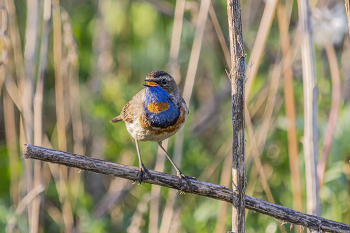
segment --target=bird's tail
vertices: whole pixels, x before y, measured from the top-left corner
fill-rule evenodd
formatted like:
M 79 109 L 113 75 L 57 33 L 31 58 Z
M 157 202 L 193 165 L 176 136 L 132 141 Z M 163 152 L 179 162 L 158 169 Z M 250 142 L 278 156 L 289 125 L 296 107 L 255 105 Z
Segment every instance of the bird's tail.
M 122 117 L 120 115 L 116 117 L 111 120 L 110 122 L 113 123 L 117 122 L 122 121 Z

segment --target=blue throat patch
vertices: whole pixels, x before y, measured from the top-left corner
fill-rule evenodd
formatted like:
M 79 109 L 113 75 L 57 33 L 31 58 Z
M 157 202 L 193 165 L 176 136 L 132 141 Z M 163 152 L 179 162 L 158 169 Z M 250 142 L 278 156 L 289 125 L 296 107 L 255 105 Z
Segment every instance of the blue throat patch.
M 146 112 L 146 118 L 150 120 L 151 126 L 156 127 L 165 128 L 174 125 L 177 121 L 179 117 L 180 113 L 180 107 L 176 107 L 172 102 L 168 93 L 160 87 L 156 86 L 157 87 L 146 87 L 144 108 Z M 155 113 L 148 110 L 147 106 L 152 103 L 154 104 L 161 103 L 167 103 L 169 104 L 169 108 L 165 110 L 158 113 Z

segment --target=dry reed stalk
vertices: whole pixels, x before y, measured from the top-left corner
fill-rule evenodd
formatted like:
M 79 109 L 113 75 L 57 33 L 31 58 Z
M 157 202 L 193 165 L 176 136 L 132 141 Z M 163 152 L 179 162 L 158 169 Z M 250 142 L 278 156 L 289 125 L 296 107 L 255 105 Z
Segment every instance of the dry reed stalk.
M 150 201 L 150 205 L 149 224 L 149 232 L 158 232 L 159 211 L 160 205 L 160 193 L 161 189 L 160 186 L 152 186 L 151 192 L 152 198 Z M 164 171 L 164 167 L 165 159 L 164 151 L 160 148 L 158 148 L 157 157 L 155 166 L 155 170 L 158 171 Z M 163 141 L 163 147 L 166 149 L 168 146 L 168 139 L 167 139 Z
M 30 233 L 34 233 L 38 232 L 39 226 L 39 218 L 40 204 L 41 200 L 40 196 L 36 196 L 33 200 L 32 205 L 32 216 L 30 226 Z M 35 161 L 34 163 L 34 167 L 33 186 L 35 187 L 39 185 L 41 185 L 41 162 L 39 161 Z M 42 134 L 41 130 L 39 136 L 35 131 L 36 131 L 40 130 L 36 128 L 41 128 L 41 124 L 39 126 L 36 124 L 39 120 L 42 124 L 42 117 L 37 117 L 39 118 L 35 118 L 34 127 L 34 142 L 37 145 L 42 145 L 41 141 L 42 137 L 41 138 Z M 37 99 L 41 98 L 36 95 L 36 99 L 34 105 L 34 117 L 36 117 L 40 114 L 42 114 L 42 99 L 40 100 Z
M 343 50 L 340 63 L 343 64 L 341 65 L 342 81 L 342 96 L 343 102 L 344 104 L 348 103 L 348 101 L 350 97 L 350 66 L 348 65 L 343 65 L 344 64 L 348 64 L 348 63 L 350 60 L 350 37 L 345 37 L 344 40 Z
M 14 208 L 18 206 L 20 197 L 19 182 L 19 174 L 18 170 L 19 164 L 19 153 L 17 147 L 17 136 L 15 118 L 15 113 L 14 104 L 10 97 L 8 92 L 5 89 L 3 92 L 3 104 L 4 120 L 5 134 L 6 146 L 8 153 L 9 159 L 10 181 L 10 194 Z M 0 73 L 0 96 L 1 94 L 1 90 L 7 74 L 6 67 L 8 63 L 8 55 L 9 39 L 7 35 L 8 30 L 7 26 L 8 16 L 2 1 L 0 1 L 1 24 L 0 33 Z
M 183 25 L 183 17 L 185 6 L 185 0 L 177 0 L 176 3 L 174 17 L 174 23 L 171 42 L 170 51 L 170 55 L 168 65 L 171 74 L 178 84 L 181 80 L 180 67 L 178 63 L 178 59 L 180 47 L 182 27 Z M 151 195 L 152 193 L 152 198 L 150 201 L 149 232 L 158 232 L 159 206 L 160 208 L 160 187 L 156 186 L 152 186 Z M 161 148 L 158 148 L 155 170 L 160 171 L 164 171 L 164 166 L 165 158 L 164 153 Z M 163 142 L 163 146 L 166 150 L 168 146 L 168 138 Z
M 0 64 L 0 96 L 2 93 L 2 89 L 4 82 L 5 76 L 5 72 L 6 72 L 4 67 Z
M 24 78 L 20 82 L 20 91 L 22 99 L 22 115 L 24 123 L 24 129 L 25 133 L 26 141 L 34 142 L 34 126 L 33 105 L 34 77 L 35 73 L 36 61 L 36 57 L 38 42 L 37 44 L 38 20 L 38 0 L 28 0 L 27 11 L 27 20 L 25 40 L 24 59 L 24 70 L 25 74 Z
M 250 69 L 247 73 L 247 77 L 245 97 L 248 103 L 248 99 L 251 87 L 254 80 L 256 76 L 260 63 L 263 52 L 266 44 L 267 38 L 268 35 L 271 28 L 272 21 L 274 17 L 274 13 L 277 5 L 277 0 L 268 0 L 266 3 L 264 11 L 258 31 L 250 57 L 248 64 L 253 66 Z
M 253 136 L 255 137 L 251 140 L 252 146 L 248 147 L 247 156 L 248 154 L 247 160 L 247 164 L 249 164 L 250 153 L 253 153 L 254 157 L 254 160 L 257 159 L 256 164 L 260 164 L 256 168 L 258 172 L 254 171 L 255 167 L 252 168 L 251 174 L 252 176 L 248 183 L 247 193 L 249 191 L 250 194 L 252 194 L 255 186 L 255 181 L 257 174 L 263 172 L 263 171 L 257 168 L 261 166 L 260 158 L 254 153 L 255 150 L 254 148 L 260 148 L 260 151 L 257 151 L 258 155 L 261 154 L 263 146 L 265 142 L 267 134 L 260 130 L 254 134 L 253 129 L 251 121 L 251 117 L 249 117 L 249 113 L 250 112 L 246 111 L 246 121 L 248 132 L 249 137 Z M 298 50 L 298 44 L 300 43 L 299 38 L 297 33 L 293 42 L 293 46 L 291 48 L 288 52 L 292 58 L 287 65 L 290 66 L 294 59 Z M 265 114 L 264 117 L 263 122 L 272 122 L 272 120 L 265 120 L 271 117 L 272 112 L 271 105 L 272 105 L 274 101 L 269 101 L 271 102 L 267 104 L 271 107 L 266 107 L 270 109 L 269 114 Z M 263 186 L 265 192 L 271 193 L 269 189 L 265 178 L 261 178 L 265 175 L 262 173 L 262 177 L 260 174 L 260 178 L 262 182 Z M 276 74 L 281 68 L 285 73 L 286 69 L 281 67 L 285 65 L 282 60 L 276 67 Z M 261 145 L 257 145 L 255 141 L 258 138 L 263 138 L 260 141 Z M 285 229 L 280 227 L 281 231 L 285 231 Z M 271 198 L 273 195 L 266 195 Z M 275 94 L 270 98 L 274 99 L 276 97 L 273 97 Z M 248 212 L 246 211 L 246 217 Z M 253 148 L 254 151 L 252 152 Z
M 346 13 L 348 21 L 349 33 L 349 37 L 350 35 L 350 0 L 345 0 L 345 5 Z
M 257 145 L 258 145 L 262 148 L 256 148 L 260 151 L 262 151 L 266 140 L 268 131 L 271 123 L 271 119 L 273 111 L 275 104 L 277 92 L 281 75 L 281 72 L 282 66 L 280 63 L 279 65 L 275 65 L 271 74 L 271 81 L 269 93 L 265 110 L 263 117 L 262 122 L 259 128 L 259 132 L 258 137 L 254 139 L 257 141 Z
M 229 137 L 224 141 L 219 149 L 215 155 L 213 156 L 212 161 L 207 167 L 201 174 L 198 179 L 207 181 L 211 176 L 217 169 L 222 162 L 227 156 L 232 149 L 232 137 Z
M 197 119 L 194 123 L 192 127 L 194 129 L 191 131 L 198 133 L 199 128 L 202 128 L 205 121 L 205 123 L 206 127 L 210 127 L 210 124 L 208 124 L 208 120 L 215 112 L 219 105 L 218 103 L 221 103 L 224 98 L 226 98 L 227 94 L 231 91 L 229 86 L 226 86 L 227 88 L 217 96 L 213 97 L 211 101 L 209 101 L 198 110 L 196 112 L 194 118 Z M 223 51 L 226 62 L 229 68 L 231 63 L 230 60 L 230 54 L 222 31 L 215 13 L 214 7 L 213 7 L 212 3 L 210 3 L 209 14 L 213 25 L 217 36 L 219 40 L 222 51 Z
M 326 168 L 327 160 L 329 155 L 333 140 L 338 118 L 339 107 L 340 103 L 341 96 L 340 75 L 339 67 L 335 50 L 333 44 L 328 44 L 325 48 L 329 63 L 331 73 L 332 83 L 332 100 L 330 113 L 326 131 L 324 135 L 323 148 L 322 155 L 317 167 L 318 178 L 320 187 L 322 187 L 324 180 L 324 176 Z
M 262 163 L 260 159 L 260 154 L 262 153 L 263 147 L 265 143 L 267 134 L 263 129 L 267 127 L 260 127 L 260 128 L 254 135 L 254 132 L 249 111 L 246 111 L 245 116 L 245 121 L 247 125 L 248 133 L 251 143 L 249 151 L 253 154 L 253 157 L 256 169 L 258 173 L 265 193 L 269 202 L 274 203 L 275 203 L 272 193 L 269 187 L 268 182 L 263 169 Z M 264 121 L 263 125 L 270 125 L 271 115 L 269 114 L 265 114 Z M 271 84 L 277 80 L 273 80 L 271 83 L 270 92 L 275 92 L 276 86 Z M 267 106 L 265 111 L 271 112 L 271 106 Z M 272 75 L 275 77 L 273 78 L 277 78 L 280 76 L 276 75 Z M 257 139 L 260 138 L 260 140 Z M 278 82 L 277 85 L 278 87 Z M 272 93 L 275 94 L 277 93 Z
M 233 193 L 237 196 L 237 200 L 232 202 L 232 231 L 238 233 L 244 233 L 245 231 L 245 184 L 246 180 L 245 173 L 245 124 L 244 120 L 245 112 L 245 84 L 246 80 L 245 71 L 245 54 L 243 44 L 241 13 L 241 7 L 240 0 L 226 0 L 227 10 L 231 60 L 231 65 L 229 68 L 228 76 L 231 82 L 232 117 L 232 133 L 233 137 L 232 146 L 232 185 Z
M 92 80 L 89 81 L 94 84 L 90 86 L 89 90 L 94 93 L 98 93 L 101 91 L 102 81 L 102 77 L 109 77 L 111 74 L 111 65 L 113 65 L 113 53 L 112 55 L 113 47 L 113 37 L 107 29 L 105 23 L 105 18 L 108 13 L 103 10 L 108 9 L 108 4 L 111 1 L 104 0 L 100 0 L 98 4 L 97 23 L 94 34 L 93 43 L 93 57 L 94 61 L 92 65 Z M 118 52 L 118 75 L 125 73 L 120 68 L 125 66 L 125 63 L 129 63 L 128 58 L 130 56 L 125 56 L 125 54 L 120 51 Z M 119 46 L 118 50 L 127 47 L 123 44 L 122 46 Z M 123 75 L 130 78 L 130 72 L 128 71 L 128 75 Z M 119 59 L 121 55 L 124 59 Z M 128 32 L 129 31 L 124 31 L 124 34 Z M 128 35 L 122 36 L 127 37 Z M 127 21 L 125 24 L 127 25 Z
M 4 89 L 3 94 L 3 106 L 6 111 L 4 111 L 4 119 L 5 133 L 6 147 L 8 151 L 9 160 L 10 180 L 10 191 L 13 207 L 17 208 L 20 199 L 19 178 L 20 180 L 18 169 L 20 164 L 19 159 L 19 152 L 17 148 L 17 137 L 16 128 L 15 115 L 13 103 L 8 94 Z
M 245 121 L 247 125 L 249 138 L 251 139 L 251 143 L 250 150 L 253 155 L 254 163 L 262 185 L 267 198 L 270 203 L 276 203 L 274 199 L 267 180 L 260 157 L 263 150 L 263 147 L 265 143 L 267 135 L 267 131 L 263 129 L 267 127 L 262 126 L 258 132 L 254 134 L 253 127 L 251 121 L 250 114 L 249 116 L 249 111 L 246 111 L 245 117 L 246 115 Z M 253 192 L 255 187 L 256 182 L 254 180 L 256 176 L 255 175 L 249 179 L 253 181 L 253 185 L 249 185 L 250 192 Z M 267 120 L 261 125 L 270 125 L 271 114 L 267 114 Z M 281 225 L 278 225 L 281 232 L 286 232 L 285 228 Z M 266 106 L 266 112 L 271 112 L 272 113 L 271 106 Z M 275 87 L 271 83 L 271 88 L 270 92 L 274 92 Z M 277 73 L 279 68 L 275 67 L 275 72 Z M 246 211 L 245 218 L 248 214 L 248 211 Z M 259 142 L 257 138 L 262 138 Z M 279 77 L 276 75 L 272 75 L 276 77 L 274 78 Z M 270 105 L 273 104 L 271 100 Z M 252 171 L 253 175 L 255 173 Z M 272 94 L 272 96 L 274 95 L 276 94 Z M 277 85 L 278 87 L 278 82 Z
M 293 71 L 291 66 L 292 62 L 292 57 L 289 52 L 290 48 L 290 40 L 288 32 L 289 19 L 288 16 L 291 9 L 287 12 L 287 8 L 285 8 L 280 2 L 277 9 L 278 22 L 281 41 L 282 50 L 283 58 L 283 66 L 285 70 L 284 77 L 284 86 L 285 100 L 286 116 L 288 120 L 287 132 L 288 142 L 289 161 L 291 176 L 292 187 L 293 197 L 293 207 L 295 210 L 302 211 L 301 181 L 299 168 L 298 147 L 296 129 L 296 122 L 295 103 L 294 98 L 293 75 Z
M 42 145 L 43 139 L 42 116 L 43 118 L 43 103 L 44 81 L 44 75 L 46 68 L 47 55 L 48 47 L 49 27 L 49 23 L 51 12 L 51 1 L 45 0 L 43 6 L 43 31 L 42 29 L 40 56 L 38 70 L 38 76 L 35 94 L 34 99 L 34 143 L 37 145 Z M 31 232 L 33 233 L 38 232 L 39 224 L 40 196 L 36 196 L 33 201 L 32 218 L 30 233 Z M 41 163 L 35 160 L 34 167 L 34 180 L 33 182 L 34 188 L 42 183 L 41 178 Z
M 28 0 L 27 9 L 26 34 L 25 33 L 24 64 L 24 76 L 20 80 L 20 86 L 21 104 L 22 108 L 21 117 L 23 121 L 23 129 L 24 137 L 21 137 L 27 142 L 34 142 L 34 126 L 33 103 L 34 79 L 36 63 L 36 57 L 38 42 L 37 44 L 38 36 L 37 38 L 38 26 L 38 0 Z M 39 203 L 37 201 L 31 202 L 28 206 L 28 217 L 30 229 L 30 232 L 37 232 L 38 228 Z M 30 192 L 34 186 L 33 177 L 33 172 L 32 163 L 26 163 L 27 192 Z
M 169 193 L 167 197 L 167 201 L 164 210 L 163 215 L 159 232 L 169 232 L 170 227 L 173 216 L 173 214 L 175 210 L 175 204 L 178 194 L 177 192 L 173 190 L 169 190 Z
M 199 109 L 195 111 L 193 118 L 197 120 L 193 122 L 191 126 L 192 130 L 191 130 L 193 134 L 198 135 L 200 134 L 207 129 L 211 128 L 217 121 L 214 120 L 216 115 L 220 114 L 220 106 L 221 104 L 227 97 L 230 94 L 231 90 L 229 83 L 225 81 L 222 85 L 221 91 L 216 94 L 205 103 L 201 105 Z
M 182 230 L 181 229 L 181 219 L 182 221 L 181 214 L 181 208 L 177 208 L 179 209 L 176 209 L 173 215 L 172 223 L 169 230 L 169 233 L 176 233 L 184 231 Z
M 256 148 L 262 148 L 265 142 L 266 138 L 266 130 L 262 131 L 258 131 L 255 135 L 254 134 L 251 121 L 251 117 L 248 117 L 247 116 L 249 116 L 249 112 L 247 111 L 246 110 L 246 120 L 247 126 L 249 134 L 247 135 L 251 135 L 253 134 L 255 139 L 260 138 L 261 138 L 260 142 L 262 143 L 258 145 L 256 145 Z M 287 65 L 290 66 L 294 59 L 296 55 L 299 42 L 299 38 L 297 33 L 293 42 L 293 46 L 291 46 L 291 48 L 288 52 L 289 56 L 293 57 L 292 58 Z M 272 111 L 271 106 L 271 105 L 274 101 L 270 101 L 269 114 L 265 113 L 263 121 L 266 122 L 272 121 L 267 119 L 271 118 Z M 249 164 L 249 160 L 250 156 L 249 155 L 251 152 L 253 148 L 256 143 L 255 144 L 253 139 L 254 146 L 253 143 L 249 148 L 248 146 L 247 157 L 247 164 Z M 286 70 L 283 66 L 283 70 L 282 65 L 284 61 L 283 60 L 277 65 L 276 66 L 276 71 L 277 71 L 281 69 L 283 74 Z M 250 185 L 251 191 L 252 193 L 254 185 Z M 259 104 L 265 101 L 264 98 L 263 100 L 259 100 Z M 272 94 L 271 98 L 275 98 Z M 265 183 L 266 184 L 267 183 L 263 181 L 263 183 Z M 257 100 L 258 102 L 258 98 L 256 98 Z M 258 159 L 260 160 L 259 156 Z M 267 94 L 266 97 L 268 96 Z M 265 128 L 267 127 L 262 127 Z
M 8 34 L 8 26 L 7 28 L 8 22 L 8 17 L 3 0 L 0 0 L 0 65 L 1 69 L 4 69 L 4 67 L 8 62 L 9 58 L 8 49 L 10 42 L 10 40 L 7 34 Z M 5 70 L 1 72 L 0 81 L 0 96 L 1 94 L 2 88 L 4 80 L 5 74 Z
M 270 88 L 264 115 L 263 120 L 261 125 L 257 131 L 258 133 L 254 134 L 253 128 L 250 116 L 248 111 L 246 111 L 246 118 L 245 120 L 247 124 L 249 138 L 251 139 L 251 147 L 252 147 L 251 151 L 253 155 L 255 165 L 256 165 L 264 190 L 269 202 L 275 203 L 275 202 L 268 184 L 265 174 L 263 170 L 261 161 L 260 156 L 263 150 L 267 136 L 268 129 L 271 123 L 271 119 L 279 82 L 280 74 L 280 67 L 277 65 L 275 65 L 274 70 L 271 76 L 271 81 Z
M 282 60 L 278 65 L 278 67 L 282 67 L 282 65 L 290 66 L 292 63 L 297 54 L 300 42 L 298 31 L 296 31 L 296 36 L 295 34 L 294 39 L 291 48 L 288 52 L 292 57 L 291 63 L 290 64 L 286 64 L 282 63 L 285 62 Z M 249 133 L 249 130 L 252 134 L 253 131 L 250 130 L 254 129 L 252 128 L 252 124 L 251 122 L 252 116 L 248 117 L 246 117 L 246 122 L 248 130 Z M 252 153 L 253 145 L 251 145 L 248 147 L 247 154 L 247 160 L 246 165 L 250 164 L 251 156 L 248 156 Z M 259 131 L 255 133 L 254 138 L 260 138 L 262 137 L 257 134 L 262 133 Z M 283 70 L 282 75 L 287 70 L 283 67 L 282 72 Z M 249 116 L 250 113 L 247 110 L 246 114 Z M 266 138 L 261 141 L 261 142 L 265 143 Z M 260 145 L 256 148 L 262 148 L 260 147 L 264 145 Z M 264 100 L 262 100 L 258 102 L 263 102 L 266 100 L 262 99 Z M 252 185 L 251 188 L 254 189 L 254 185 Z M 266 98 L 268 95 L 264 96 L 262 97 Z M 254 184 L 255 182 L 254 178 L 253 178 Z M 266 86 L 267 88 L 269 87 L 267 86 Z M 257 99 L 257 97 L 254 98 Z M 249 134 L 248 134 L 249 136 L 251 135 Z M 252 189 L 251 193 L 253 191 Z M 269 115 L 264 115 L 267 116 Z M 249 186 L 249 181 L 248 184 Z
M 142 218 L 143 214 L 148 210 L 147 206 L 152 197 L 150 194 L 147 193 L 143 195 L 141 199 L 138 203 L 136 210 L 133 215 L 132 218 L 131 224 L 130 225 L 127 229 L 127 232 L 130 233 L 141 233 L 141 226 L 144 222 Z
M 19 111 L 21 111 L 21 100 L 20 93 L 14 80 L 10 73 L 10 71 L 6 68 L 8 67 L 0 66 L 2 67 L 2 71 L 4 71 L 3 76 L 4 74 L 4 86 L 6 89 L 11 99 Z
M 57 127 L 58 141 L 58 147 L 62 150 L 66 150 L 67 146 L 66 135 L 66 124 L 65 104 L 63 80 L 64 78 L 62 74 L 62 34 L 61 13 L 60 9 L 59 0 L 53 0 L 52 3 L 53 32 L 53 41 L 54 59 L 55 81 L 56 108 Z M 71 206 L 67 197 L 67 188 L 68 172 L 66 167 L 60 166 L 59 193 L 59 197 L 61 204 L 62 208 L 62 212 L 65 230 L 66 233 L 70 233 L 73 229 L 74 221 Z
M 219 107 L 221 102 L 225 99 L 230 92 L 231 91 L 230 86 L 224 84 L 225 86 L 224 90 L 217 94 L 203 105 L 202 105 L 198 111 L 197 109 L 193 118 L 197 120 L 192 124 L 192 133 L 199 134 L 206 129 L 211 127 L 215 121 L 209 120 L 220 111 L 217 111 Z M 230 56 L 228 48 L 223 34 L 214 10 L 212 4 L 210 4 L 209 13 L 212 22 L 217 36 L 219 40 L 222 51 L 223 51 L 227 66 L 230 67 Z
M 174 18 L 174 23 L 171 42 L 170 51 L 170 55 L 169 60 L 168 67 L 172 76 L 173 76 L 177 83 L 179 83 L 181 79 L 179 63 L 178 65 L 178 59 L 180 47 L 181 38 L 183 22 L 183 17 L 185 6 L 185 0 L 177 0 L 176 2 Z
M 62 213 L 57 207 L 50 203 L 49 204 L 47 208 L 47 211 L 50 217 L 54 220 L 57 225 L 61 227 L 64 226 L 63 214 Z M 56 192 L 57 192 L 59 196 L 60 192 L 60 165 L 56 164 L 53 164 L 49 163 L 48 166 L 50 174 L 53 178 L 53 181 L 56 188 Z M 50 141 L 47 135 L 44 135 L 43 141 L 43 145 L 48 148 L 52 148 L 51 142 Z
M 5 5 L 6 11 L 8 15 L 8 23 L 11 41 L 12 43 L 13 52 L 15 64 L 16 69 L 15 70 L 16 76 L 18 80 L 24 79 L 24 71 L 23 62 L 22 49 L 20 36 L 18 26 L 16 12 L 15 3 L 14 5 L 14 0 L 5 0 Z
M 231 67 L 230 54 L 229 50 L 228 49 L 226 41 L 217 18 L 216 15 L 212 2 L 210 2 L 209 14 L 215 30 L 219 40 L 220 44 L 221 47 L 224 54 L 225 59 L 228 67 Z
M 199 58 L 204 31 L 209 9 L 210 4 L 210 0 L 203 0 L 201 3 L 198 16 L 195 35 L 191 52 L 187 74 L 183 93 L 183 97 L 188 106 L 190 106 L 190 101 L 194 84 Z M 164 211 L 160 232 L 169 232 L 172 216 L 174 211 L 174 207 L 176 196 L 176 191 L 172 190 L 169 193 L 169 198 Z M 173 158 L 174 162 L 180 166 L 181 162 L 184 136 L 184 127 L 176 134 L 175 141 L 175 147 L 174 154 Z
M 17 219 L 23 212 L 32 202 L 35 197 L 45 190 L 45 188 L 42 184 L 39 185 L 35 187 L 27 193 L 25 197 L 22 198 L 15 211 L 15 215 L 11 217 L 8 219 L 7 220 L 6 232 L 14 232 L 14 230 L 16 226 Z
M 304 138 L 303 142 L 304 146 L 305 168 L 307 197 L 307 213 L 319 216 L 320 214 L 320 206 L 318 182 L 316 170 L 318 149 L 317 144 L 317 94 L 318 94 L 317 90 L 313 48 L 311 36 L 310 19 L 310 10 L 307 0 L 298 0 L 298 4 L 300 27 L 301 36 L 302 40 L 301 45 L 302 67 L 303 71 L 304 99 Z
M 286 55 L 287 56 L 291 56 L 291 60 L 287 62 L 286 64 L 284 58 L 279 64 L 280 67 L 282 64 L 282 73 L 280 74 L 284 75 L 287 70 L 292 64 L 296 56 L 297 56 L 300 45 L 300 34 L 298 29 L 296 29 L 294 34 L 294 38 L 291 46 Z M 266 86 L 260 90 L 260 91 L 254 98 L 250 103 L 248 108 L 249 110 L 250 106 L 254 106 L 252 110 L 248 112 L 250 112 L 250 117 L 253 118 L 253 117 L 261 106 L 265 101 L 268 95 L 268 91 L 269 87 L 268 85 L 264 85 Z
M 56 109 L 57 126 L 58 140 L 58 147 L 62 150 L 66 150 L 67 146 L 66 137 L 66 125 L 64 109 L 65 105 L 64 98 L 63 82 L 62 71 L 62 49 L 61 14 L 59 0 L 53 0 L 52 5 L 53 27 L 53 40 L 54 58 L 55 80 Z
M 111 183 L 108 190 L 107 194 L 95 205 L 93 212 L 93 216 L 98 219 L 100 219 L 104 217 L 107 213 L 112 211 L 115 206 L 119 203 L 131 188 L 132 187 L 132 183 L 127 181 L 128 180 L 120 179 L 114 179 Z M 133 164 L 135 157 L 133 156 L 129 156 L 129 153 L 125 153 L 122 157 L 121 162 L 123 164 Z
M 60 210 L 54 205 L 52 203 L 48 203 L 46 209 L 48 214 L 55 223 L 59 226 L 65 225 L 64 224 L 62 217 L 62 214 Z
M 72 30 L 72 27 L 69 16 L 67 12 L 63 10 L 61 14 L 63 29 L 63 37 L 65 56 L 62 63 L 63 68 L 67 72 L 63 72 L 65 81 L 69 85 L 64 87 L 65 90 L 68 90 L 66 96 L 65 101 L 70 107 L 69 115 L 65 117 L 67 126 L 69 120 L 67 119 L 71 119 L 71 125 L 73 133 L 73 149 L 74 153 L 84 153 L 83 136 L 83 128 L 81 115 L 80 108 L 80 96 L 79 83 L 78 66 L 79 68 L 77 46 Z M 81 186 L 80 179 L 81 175 L 77 169 L 71 169 L 69 175 L 68 182 L 67 182 L 69 190 L 69 200 L 72 210 L 75 209 L 77 197 L 78 197 L 78 191 Z
M 268 85 L 266 85 L 260 89 L 259 93 L 255 96 L 254 97 L 249 104 L 249 106 L 247 106 L 247 108 L 250 113 L 251 119 L 255 118 L 254 117 L 256 113 L 257 114 L 260 109 L 265 102 L 268 96 L 269 91 L 270 87 L 270 85 L 266 84 Z M 250 109 L 252 110 L 249 110 Z
M 229 203 L 224 202 L 220 202 L 219 205 L 218 211 L 219 213 L 217 217 L 216 225 L 214 231 L 214 233 L 218 233 L 225 232 L 226 227 L 226 223 L 228 212 Z M 232 167 L 231 164 L 231 157 L 228 153 L 223 164 L 223 167 L 220 180 L 220 184 L 226 186 L 224 187 L 230 188 L 231 184 L 231 178 L 230 180 Z
M 112 73 L 112 68 L 114 64 L 113 53 L 114 48 L 113 45 L 113 37 L 105 24 L 106 16 L 109 14 L 108 9 L 108 5 L 112 1 L 100 0 L 98 4 L 97 23 L 94 34 L 93 43 L 93 53 L 94 65 L 92 67 L 92 80 L 89 81 L 93 83 L 90 87 L 90 91 L 99 93 L 104 82 L 115 81 L 115 79 L 109 78 L 114 76 Z M 109 186 L 108 191 L 94 207 L 93 212 L 93 216 L 98 219 L 103 218 L 106 214 L 110 214 L 113 220 L 113 210 L 118 203 L 124 198 L 132 186 L 131 183 L 118 179 L 114 179 Z M 125 77 L 130 77 L 129 67 L 125 68 L 129 62 L 125 53 L 128 47 L 124 44 L 118 48 L 118 76 Z M 128 157 L 127 155 L 123 155 L 121 159 L 122 162 L 128 164 L 132 164 L 134 160 L 134 156 Z M 93 141 L 104 140 L 103 135 L 91 135 Z M 85 127 L 82 133 L 88 136 L 88 131 Z M 78 80 L 78 73 L 74 79 L 76 79 L 77 89 L 79 85 Z M 123 1 L 121 8 L 128 4 L 128 1 Z M 94 143 L 93 150 L 98 150 Z M 123 39 L 129 35 L 124 36 L 127 31 L 124 30 L 124 34 Z M 95 179 L 92 182 L 97 183 Z M 79 98 L 77 94 L 75 98 Z
M 265 130 L 260 130 L 255 133 L 254 140 L 252 140 L 252 145 L 248 149 L 247 153 L 248 155 L 247 160 L 247 164 L 249 164 L 250 153 L 253 153 L 254 159 L 258 159 L 256 164 L 258 164 L 260 160 L 259 156 L 257 156 L 253 149 L 256 148 L 261 148 L 257 151 L 258 155 L 262 153 L 263 146 L 265 142 L 267 134 L 266 128 L 268 128 L 267 126 L 259 128 Z M 298 44 L 300 43 L 299 39 L 298 34 L 296 34 L 291 49 L 287 52 L 288 56 L 291 56 L 291 60 L 288 60 L 288 63 L 283 60 L 277 65 L 275 70 L 278 74 L 278 70 L 282 69 L 282 73 L 286 72 L 286 68 L 284 66 L 290 66 L 294 59 L 298 50 Z M 264 125 L 271 124 L 267 122 L 272 122 L 271 118 L 272 110 L 271 106 L 273 105 L 274 101 L 271 101 L 267 103 L 266 109 L 270 109 L 267 115 L 265 111 L 263 122 L 266 124 Z M 249 134 L 249 136 L 254 134 L 251 121 L 251 117 L 246 117 L 246 121 Z M 261 174 L 260 178 L 262 182 L 265 192 L 271 193 L 269 189 L 265 178 L 261 178 Z M 251 195 L 255 185 L 255 178 L 251 178 L 253 179 L 253 185 L 248 184 Z M 255 139 L 260 138 L 260 144 L 256 144 Z M 276 89 L 274 95 L 268 95 L 274 100 L 276 93 Z M 272 195 L 267 194 L 266 195 L 271 198 L 268 200 L 272 202 L 273 199 L 271 199 Z M 260 174 L 263 172 L 263 171 L 257 168 Z M 279 226 L 282 231 L 285 231 L 285 229 Z M 249 112 L 246 112 L 246 116 L 249 116 Z M 255 172 L 251 171 L 252 175 Z M 282 68 L 283 65 L 283 69 Z
M 252 166 L 250 173 L 248 182 L 247 183 L 246 195 L 253 196 L 253 195 L 255 188 L 256 183 L 259 173 L 257 167 L 258 166 Z M 249 212 L 249 211 L 250 210 L 246 209 L 245 214 L 245 218 L 246 220 Z
M 187 72 L 185 84 L 183 93 L 183 97 L 187 104 L 188 104 L 189 106 L 195 79 L 199 58 L 203 37 L 205 26 L 208 14 L 210 4 L 210 0 L 203 0 L 201 3 L 198 16 L 195 35 L 192 48 L 191 53 L 188 70 Z
M 198 179 L 198 180 L 202 180 L 206 182 L 209 180 L 209 179 L 219 167 L 223 160 L 225 161 L 228 158 L 226 157 L 231 157 L 229 153 L 231 152 L 232 148 L 232 137 L 230 137 L 223 143 L 217 152 L 213 157 L 212 161 L 208 167 L 201 173 Z M 196 196 L 189 196 L 187 200 L 188 203 L 192 203 L 194 201 L 195 197 Z M 229 164 L 231 165 L 231 161 Z

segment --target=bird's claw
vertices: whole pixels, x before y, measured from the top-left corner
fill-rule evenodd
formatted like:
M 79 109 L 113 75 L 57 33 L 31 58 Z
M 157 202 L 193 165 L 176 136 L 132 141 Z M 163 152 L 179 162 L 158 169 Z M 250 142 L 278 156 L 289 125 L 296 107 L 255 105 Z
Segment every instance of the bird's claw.
M 185 180 L 192 193 L 193 189 L 193 187 L 190 181 L 189 180 L 189 179 L 193 179 L 196 180 L 196 178 L 194 177 L 187 176 L 185 175 L 181 172 L 180 172 L 176 175 L 179 177 L 180 181 L 181 191 L 183 191 L 184 187 L 182 184 L 182 181 Z
M 148 168 L 147 170 L 142 162 L 139 167 L 138 175 L 137 176 L 137 180 L 136 180 L 131 184 L 134 184 L 138 182 L 139 184 L 140 185 L 143 181 L 145 178 L 145 173 L 148 173 L 146 174 L 150 177 L 149 178 L 153 179 L 153 177 L 149 171 L 148 172 Z

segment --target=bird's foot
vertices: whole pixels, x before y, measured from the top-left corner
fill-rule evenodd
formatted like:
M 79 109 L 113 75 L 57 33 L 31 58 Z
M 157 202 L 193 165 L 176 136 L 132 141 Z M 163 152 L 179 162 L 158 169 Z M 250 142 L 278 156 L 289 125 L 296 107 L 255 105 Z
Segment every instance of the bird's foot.
M 149 171 L 148 172 L 148 168 L 147 170 L 142 162 L 139 167 L 138 176 L 137 175 L 137 180 L 132 183 L 134 184 L 138 182 L 139 184 L 140 185 L 143 181 L 145 177 L 145 173 L 147 173 L 148 176 L 152 179 L 153 179 L 153 177 Z
M 182 185 L 182 181 L 185 180 L 192 193 L 193 189 L 193 187 L 190 181 L 189 180 L 191 179 L 198 180 L 194 177 L 192 177 L 184 175 L 181 171 L 178 171 L 177 176 L 179 177 L 180 181 L 181 191 L 185 190 L 184 189 L 184 186 Z

